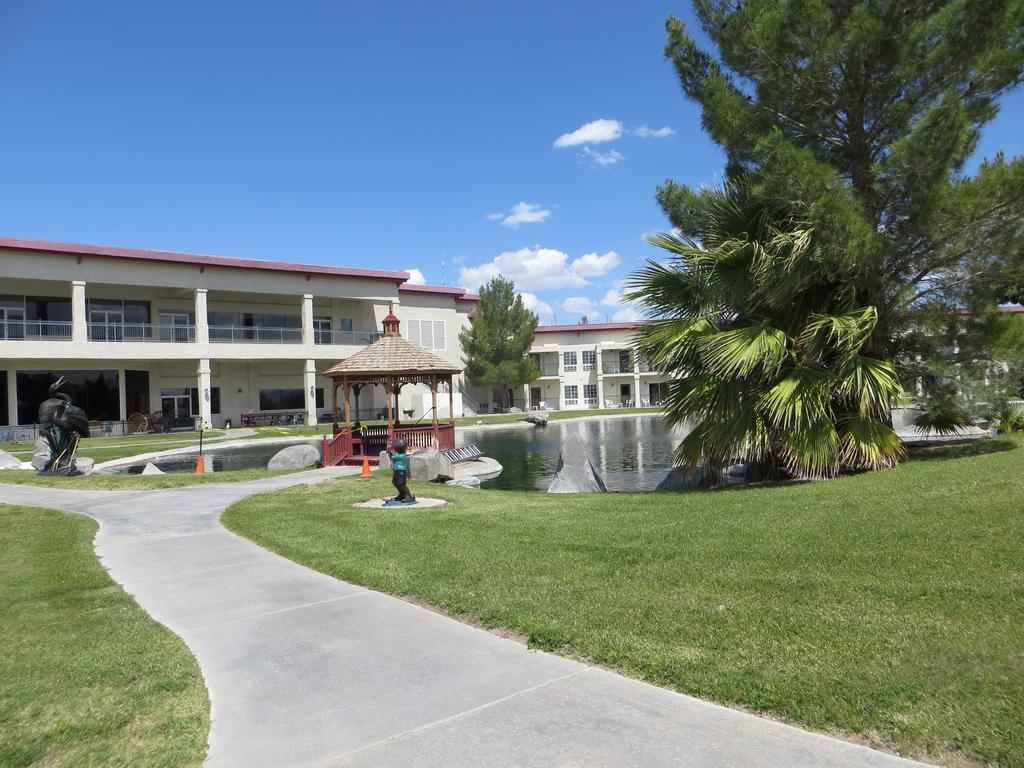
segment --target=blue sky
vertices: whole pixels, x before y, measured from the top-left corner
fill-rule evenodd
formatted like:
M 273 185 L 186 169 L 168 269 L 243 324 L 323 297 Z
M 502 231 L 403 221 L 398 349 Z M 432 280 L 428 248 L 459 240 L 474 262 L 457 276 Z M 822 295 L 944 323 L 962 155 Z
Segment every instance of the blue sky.
M 473 2 L 422 3 L 96 2 L 56 0 L 44 3 L 4 3 L 0 9 L 0 153 L 0 235 L 324 264 L 420 270 L 430 283 L 473 284 L 497 272 L 513 277 L 541 311 L 543 323 L 630 317 L 631 310 L 613 301 L 620 279 L 654 251 L 641 236 L 667 226 L 653 195 L 665 177 L 694 185 L 719 181 L 724 156 L 700 131 L 698 107 L 684 100 L 670 65 L 663 59 L 664 21 L 670 12 L 690 19 L 689 2 L 520 2 L 513 5 Z M 1024 96 L 1018 91 L 1005 100 L 1001 117 L 987 132 L 978 156 L 1024 153 Z

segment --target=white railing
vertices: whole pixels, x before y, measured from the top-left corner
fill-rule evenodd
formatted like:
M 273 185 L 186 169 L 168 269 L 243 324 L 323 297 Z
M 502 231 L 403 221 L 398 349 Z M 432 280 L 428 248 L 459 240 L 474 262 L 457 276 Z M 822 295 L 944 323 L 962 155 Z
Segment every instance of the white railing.
M 72 323 L 68 321 L 39 321 L 7 320 L 0 323 L 0 340 L 70 340 L 72 336 Z
M 573 372 L 577 371 L 577 365 L 566 365 L 562 368 L 564 372 Z
M 195 325 L 159 325 L 144 323 L 88 323 L 89 340 L 93 341 L 114 342 L 148 342 L 191 343 L 196 341 Z
M 634 370 L 631 364 L 627 366 L 622 365 L 619 363 L 605 363 L 601 365 L 603 374 L 633 374 Z
M 382 335 L 379 331 L 366 330 L 364 331 L 352 331 L 334 330 L 330 331 L 322 330 L 316 330 L 314 333 L 314 343 L 319 344 L 354 345 L 365 346 L 377 341 Z
M 302 342 L 302 328 L 267 327 L 209 326 L 209 338 L 211 343 L 275 343 L 298 344 Z

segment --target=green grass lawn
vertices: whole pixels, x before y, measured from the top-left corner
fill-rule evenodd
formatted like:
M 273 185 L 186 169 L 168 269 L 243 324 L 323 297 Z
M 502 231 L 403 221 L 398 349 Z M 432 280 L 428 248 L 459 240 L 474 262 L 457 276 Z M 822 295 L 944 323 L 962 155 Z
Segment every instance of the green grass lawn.
M 564 496 L 533 492 L 475 491 L 414 483 L 414 493 L 451 499 L 452 508 L 419 511 L 353 509 L 351 502 L 392 492 L 385 478 L 349 479 L 250 498 L 228 510 L 224 523 L 248 538 L 320 571 L 393 594 L 412 596 L 488 626 L 522 634 L 536 647 L 571 655 L 694 695 L 763 713 L 820 731 L 859 735 L 874 744 L 912 756 L 964 766 L 963 759 L 1024 766 L 1024 453 L 1018 440 L 1003 439 L 931 453 L 898 469 L 819 483 L 695 493 Z
M 133 435 L 124 437 L 88 438 L 81 440 L 78 451 L 79 455 L 91 457 L 100 462 L 145 453 L 186 447 L 199 444 L 199 432 L 185 432 L 183 433 Z M 34 443 L 0 443 L 0 449 L 27 462 L 35 452 Z M 204 439 L 219 442 L 224 433 L 220 430 L 209 430 L 204 433 Z
M 257 468 L 224 472 L 209 473 L 201 475 L 190 473 L 170 473 L 163 475 L 118 475 L 98 474 L 76 477 L 59 477 L 39 476 L 35 471 L 0 471 L 0 485 L 9 484 L 89 490 L 154 490 L 203 484 L 237 482 L 263 479 L 303 470 L 288 470 L 272 471 Z
M 95 766 L 199 766 L 204 758 L 209 725 L 207 693 L 197 663 L 181 640 L 147 616 L 128 594 L 112 582 L 92 551 L 92 540 L 98 525 L 90 519 L 60 512 L 0 505 L 0 765 L 12 768 L 24 766 L 91 768 Z

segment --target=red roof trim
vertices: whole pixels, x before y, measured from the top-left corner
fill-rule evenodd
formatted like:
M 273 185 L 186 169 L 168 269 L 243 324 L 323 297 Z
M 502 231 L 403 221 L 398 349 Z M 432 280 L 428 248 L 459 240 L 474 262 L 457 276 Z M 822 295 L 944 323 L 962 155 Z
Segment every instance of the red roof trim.
M 128 260 L 192 265 L 224 268 L 296 273 L 309 275 L 386 280 L 391 282 L 402 283 L 409 279 L 409 273 L 402 272 L 308 265 L 186 253 L 158 251 L 72 243 L 64 243 L 20 238 L 0 237 L 0 250 L 18 250 Z
M 398 288 L 402 292 L 424 293 L 431 294 L 442 294 L 460 297 L 465 294 L 467 289 L 463 288 L 443 286 L 439 286 L 405 283 Z
M 630 322 L 626 323 L 598 323 L 567 325 L 562 325 L 540 326 L 536 327 L 535 333 L 577 332 L 596 331 L 625 330 L 632 330 L 639 327 L 643 324 L 639 322 Z

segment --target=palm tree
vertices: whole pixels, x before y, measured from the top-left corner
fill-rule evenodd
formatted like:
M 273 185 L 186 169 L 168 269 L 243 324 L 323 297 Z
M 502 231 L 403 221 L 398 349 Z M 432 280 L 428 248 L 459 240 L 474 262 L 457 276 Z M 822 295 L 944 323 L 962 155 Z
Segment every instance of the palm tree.
M 638 351 L 653 367 L 673 373 L 664 409 L 670 425 L 696 424 L 677 450 L 676 461 L 692 467 L 703 461 L 707 482 L 717 485 L 730 462 L 748 462 L 748 480 L 781 477 L 824 478 L 834 476 L 841 468 L 876 469 L 893 465 L 902 454 L 902 443 L 889 424 L 891 407 L 902 392 L 894 364 L 860 354 L 878 322 L 875 308 L 854 306 L 856 281 L 843 263 L 835 264 L 816 244 L 812 228 L 753 200 L 739 183 L 705 195 L 699 241 L 668 232 L 648 239 L 670 255 L 664 263 L 651 260 L 631 277 L 629 298 L 640 303 L 652 320 L 641 327 L 636 338 Z

